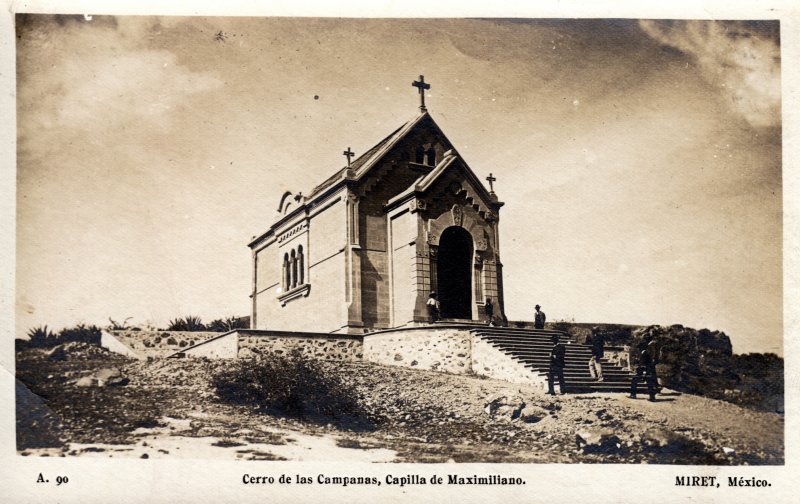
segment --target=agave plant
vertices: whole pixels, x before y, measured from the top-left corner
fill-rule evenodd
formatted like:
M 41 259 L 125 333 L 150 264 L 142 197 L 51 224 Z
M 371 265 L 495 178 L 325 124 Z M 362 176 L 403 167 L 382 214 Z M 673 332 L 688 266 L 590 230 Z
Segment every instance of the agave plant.
M 96 345 L 100 345 L 101 335 L 101 329 L 95 325 L 88 326 L 82 323 L 80 323 L 74 327 L 62 329 L 56 338 L 55 337 L 57 343 L 73 342 L 81 342 Z
M 217 332 L 225 332 L 237 329 L 249 328 L 249 317 L 241 317 L 229 316 L 222 319 L 215 319 L 207 325 L 207 330 Z
M 48 329 L 47 324 L 42 326 L 38 326 L 30 329 L 27 334 L 30 339 L 30 347 L 44 347 L 50 345 L 55 338 L 54 333 Z
M 170 321 L 166 330 L 169 331 L 204 331 L 207 329 L 199 316 L 188 316 L 181 318 L 177 318 Z
M 127 317 L 120 323 L 116 321 L 110 317 L 108 318 L 110 325 L 106 328 L 109 330 L 125 330 L 130 328 L 128 325 L 128 321 L 134 317 Z

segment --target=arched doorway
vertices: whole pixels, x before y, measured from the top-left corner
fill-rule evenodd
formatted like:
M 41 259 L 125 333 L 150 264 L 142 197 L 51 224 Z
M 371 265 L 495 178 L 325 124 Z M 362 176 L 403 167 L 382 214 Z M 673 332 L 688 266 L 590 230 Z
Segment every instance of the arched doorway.
M 437 288 L 440 304 L 441 318 L 451 318 L 472 319 L 472 273 L 473 243 L 471 235 L 462 227 L 453 226 L 446 229 L 440 237 L 437 264 Z

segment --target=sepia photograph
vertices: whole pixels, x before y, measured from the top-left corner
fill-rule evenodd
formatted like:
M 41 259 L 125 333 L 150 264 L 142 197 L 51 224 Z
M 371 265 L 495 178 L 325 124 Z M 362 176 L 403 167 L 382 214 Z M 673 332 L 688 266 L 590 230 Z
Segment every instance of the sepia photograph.
M 782 102 L 783 23 L 776 18 L 712 19 L 580 17 L 349 17 L 150 15 L 20 12 L 13 16 L 16 92 L 13 295 L 14 458 L 36 468 L 37 460 L 189 464 L 234 463 L 238 487 L 355 488 L 385 491 L 422 486 L 502 488 L 531 486 L 535 467 L 642 466 L 668 468 L 663 484 L 673 488 L 771 486 L 770 478 L 741 467 L 786 465 L 784 358 L 784 172 Z M 282 463 L 327 464 L 328 470 L 271 471 Z M 35 471 L 31 484 L 52 485 L 57 475 Z

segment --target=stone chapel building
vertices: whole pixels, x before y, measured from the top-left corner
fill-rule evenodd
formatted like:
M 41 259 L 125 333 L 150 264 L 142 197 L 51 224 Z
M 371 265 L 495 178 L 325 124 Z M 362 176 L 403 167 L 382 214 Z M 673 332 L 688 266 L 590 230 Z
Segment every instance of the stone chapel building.
M 485 320 L 484 301 L 490 297 L 495 307 L 495 322 L 506 323 L 498 233 L 500 202 L 493 190 L 487 190 L 432 118 L 424 105 L 424 90 L 430 87 L 421 76 L 413 85 L 419 88 L 421 103 L 419 114 L 350 163 L 351 149 L 344 152 L 349 162 L 307 195 L 286 192 L 280 200 L 277 219 L 265 232 L 251 240 L 253 274 L 251 328 L 256 329 L 341 333 L 354 333 L 430 323 L 426 303 L 431 291 L 438 292 L 442 318 L 466 321 Z

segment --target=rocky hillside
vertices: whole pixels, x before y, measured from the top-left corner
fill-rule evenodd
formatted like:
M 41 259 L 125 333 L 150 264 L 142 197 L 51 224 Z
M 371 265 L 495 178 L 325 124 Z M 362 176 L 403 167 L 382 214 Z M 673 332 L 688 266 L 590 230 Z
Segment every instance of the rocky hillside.
M 681 464 L 781 464 L 784 459 L 782 415 L 752 410 L 695 395 L 666 391 L 655 403 L 627 398 L 624 394 L 580 394 L 551 397 L 529 387 L 493 380 L 364 363 L 315 362 L 312 371 L 351 394 L 358 406 L 360 418 L 323 414 L 299 419 L 252 404 L 239 404 L 222 400 L 211 382 L 239 364 L 229 361 L 200 359 L 133 361 L 78 343 L 54 355 L 40 349 L 27 349 L 17 353 L 17 449 L 24 455 L 173 457 L 181 453 L 204 457 L 307 460 L 315 451 L 297 447 L 312 440 L 338 449 L 329 456 L 336 460 L 374 460 L 404 462 L 662 463 Z
M 574 336 L 577 341 L 584 342 L 595 326 L 605 335 L 607 345 L 628 346 L 632 349 L 632 360 L 635 367 L 639 352 L 645 344 L 645 337 L 654 337 L 659 349 L 658 375 L 662 384 L 672 389 L 722 400 L 765 411 L 783 411 L 784 388 L 783 359 L 774 354 L 764 354 L 754 353 L 743 355 L 734 354 L 730 338 L 724 332 L 689 328 L 681 325 L 663 326 L 638 326 L 614 324 L 582 324 L 557 322 L 553 326 Z

